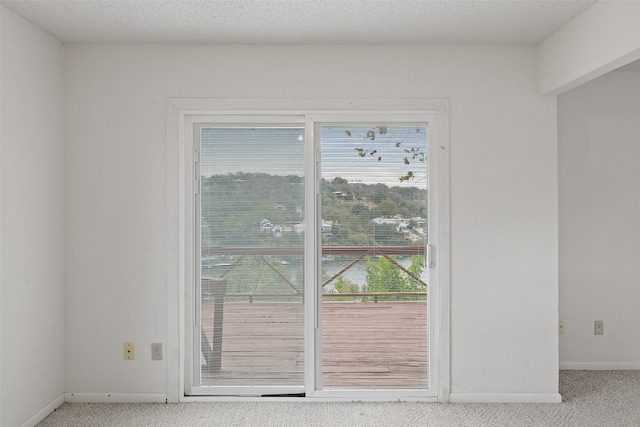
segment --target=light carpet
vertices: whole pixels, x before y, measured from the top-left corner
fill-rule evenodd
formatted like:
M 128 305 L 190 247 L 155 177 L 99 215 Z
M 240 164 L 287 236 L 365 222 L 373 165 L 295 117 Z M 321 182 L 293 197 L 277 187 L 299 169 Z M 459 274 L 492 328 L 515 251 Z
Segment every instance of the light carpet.
M 91 403 L 65 403 L 38 425 L 43 427 L 58 426 L 283 426 L 501 426 L 509 427 L 526 426 L 566 426 L 595 427 L 622 426 L 627 427 L 640 426 L 640 371 L 561 371 L 560 376 L 560 391 L 563 397 L 562 404 L 467 404 L 343 402 L 338 403 L 318 402 L 218 402 L 167 404 Z

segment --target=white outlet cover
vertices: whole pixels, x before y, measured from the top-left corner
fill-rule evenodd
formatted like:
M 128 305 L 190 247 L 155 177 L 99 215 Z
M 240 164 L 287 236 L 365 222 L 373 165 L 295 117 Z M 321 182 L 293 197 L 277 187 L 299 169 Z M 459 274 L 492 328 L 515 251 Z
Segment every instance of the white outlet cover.
M 162 343 L 152 343 L 151 346 L 151 352 L 152 360 L 163 360 L 162 347 Z

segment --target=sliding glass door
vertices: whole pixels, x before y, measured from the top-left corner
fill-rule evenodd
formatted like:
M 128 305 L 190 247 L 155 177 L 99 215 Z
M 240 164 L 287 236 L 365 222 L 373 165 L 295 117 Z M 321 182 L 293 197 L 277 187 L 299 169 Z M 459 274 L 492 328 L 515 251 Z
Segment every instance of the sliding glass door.
M 196 310 L 197 325 L 194 334 L 201 341 L 194 360 L 196 384 L 213 387 L 222 392 L 245 389 L 259 394 L 304 392 L 304 310 L 303 256 L 305 207 L 304 192 L 304 128 L 293 126 L 204 126 L 198 126 L 196 156 L 199 167 L 199 192 L 196 196 L 196 208 L 198 247 Z
M 428 344 L 427 321 L 428 278 L 425 263 L 425 250 L 428 241 L 427 176 L 428 154 L 427 141 L 428 132 L 425 123 L 401 124 L 375 122 L 318 126 L 321 152 L 322 248 L 320 285 L 322 322 L 321 389 L 426 389 L 428 385 Z
M 192 348 L 187 364 L 189 395 L 335 397 L 435 397 L 433 352 L 434 338 L 433 314 L 438 311 L 434 290 L 433 227 L 431 181 L 433 114 L 325 113 L 320 114 L 203 116 L 193 122 L 193 198 L 193 280 L 187 293 L 188 339 Z

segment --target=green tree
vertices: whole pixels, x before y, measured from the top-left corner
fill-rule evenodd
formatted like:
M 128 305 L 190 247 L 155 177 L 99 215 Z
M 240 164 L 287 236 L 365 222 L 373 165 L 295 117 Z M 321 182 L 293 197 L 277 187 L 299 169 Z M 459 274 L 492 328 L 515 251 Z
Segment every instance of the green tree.
M 335 188 L 339 188 L 340 189 L 348 185 L 348 181 L 346 179 L 339 177 L 335 177 L 332 182 L 332 184 Z
M 371 196 L 374 203 L 379 203 L 388 197 L 389 189 L 387 185 L 380 183 L 375 184 L 375 185 Z
M 348 246 L 370 246 L 375 244 L 375 240 L 369 235 L 362 233 L 356 233 L 354 234 L 350 234 L 345 243 Z
M 370 210 L 365 204 L 359 203 L 352 206 L 351 211 L 354 215 L 361 216 L 365 216 L 367 219 L 371 219 L 370 212 Z
M 336 290 L 340 293 L 357 293 L 359 292 L 359 288 L 357 284 L 341 276 L 341 277 L 338 278 L 335 286 Z
M 355 283 L 341 276 L 337 280 L 335 286 L 335 291 L 330 293 L 359 293 L 359 286 Z M 352 300 L 355 298 L 347 296 L 348 297 L 335 297 L 331 300 L 340 301 L 347 301 Z
M 380 257 L 377 261 L 374 259 L 368 258 L 365 263 L 366 277 L 366 282 L 361 291 L 365 292 L 422 292 L 426 291 L 425 287 L 419 282 L 407 274 L 395 265 L 388 259 L 384 257 Z M 406 269 L 418 278 L 421 275 L 424 267 L 423 262 L 423 256 L 415 255 L 411 257 L 412 265 Z M 380 300 L 416 299 L 416 297 L 408 296 L 388 296 L 384 297 L 379 297 Z M 419 299 L 425 298 L 421 295 Z
M 384 199 L 378 206 L 378 210 L 379 214 L 385 217 L 391 217 L 397 214 L 397 205 L 395 201 L 388 199 Z
M 294 293 L 295 291 L 277 274 L 258 257 L 252 256 L 247 256 L 227 274 L 227 291 L 230 293 Z M 272 257 L 271 264 L 279 271 L 281 275 L 288 276 L 289 274 L 282 266 L 281 260 L 276 257 Z
M 373 234 L 376 244 L 383 246 L 389 246 L 391 242 L 398 236 L 396 230 L 396 226 L 389 224 L 378 224 L 372 223 L 371 227 L 372 229 L 371 234 Z

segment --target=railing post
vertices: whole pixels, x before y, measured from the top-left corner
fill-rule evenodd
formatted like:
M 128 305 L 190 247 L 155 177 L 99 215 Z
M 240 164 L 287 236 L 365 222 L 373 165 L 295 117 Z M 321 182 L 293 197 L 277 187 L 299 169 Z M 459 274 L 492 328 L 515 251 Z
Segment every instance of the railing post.
M 213 295 L 214 299 L 213 336 L 211 348 L 204 332 L 202 329 L 202 340 L 201 347 L 208 371 L 219 371 L 221 368 L 221 359 L 223 332 L 224 310 L 224 301 L 227 288 L 227 281 L 224 279 L 202 278 L 202 292 Z

